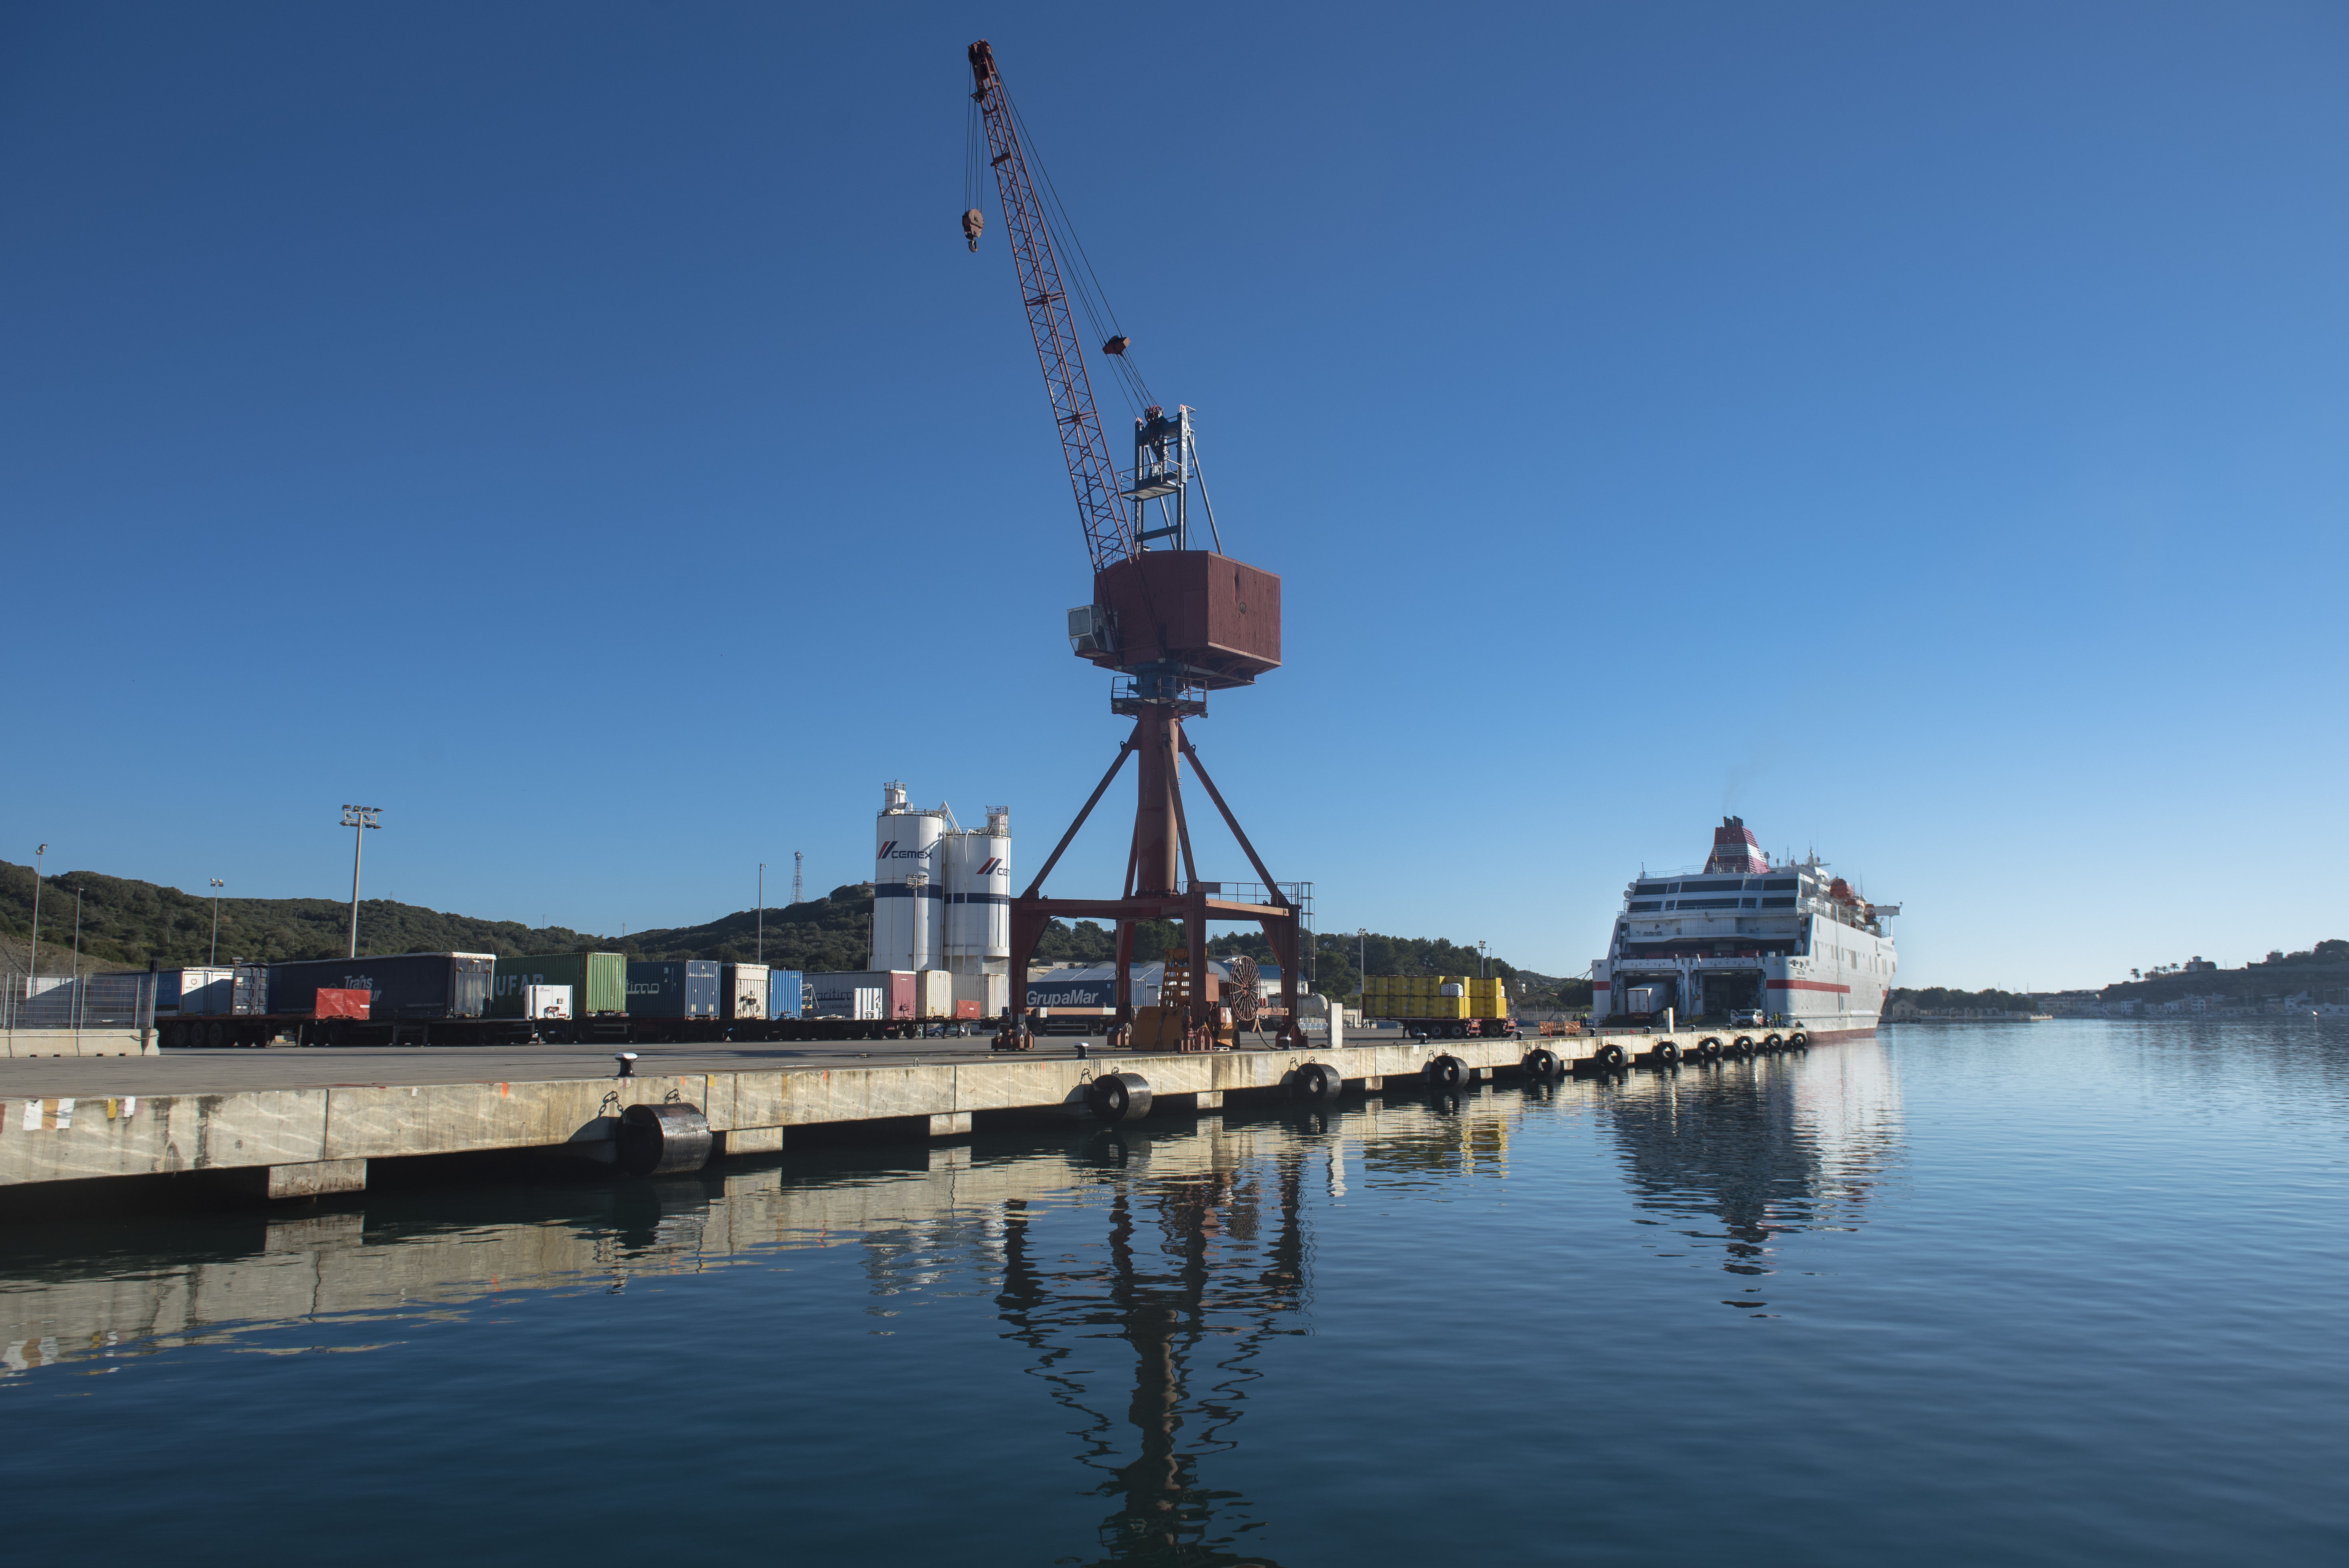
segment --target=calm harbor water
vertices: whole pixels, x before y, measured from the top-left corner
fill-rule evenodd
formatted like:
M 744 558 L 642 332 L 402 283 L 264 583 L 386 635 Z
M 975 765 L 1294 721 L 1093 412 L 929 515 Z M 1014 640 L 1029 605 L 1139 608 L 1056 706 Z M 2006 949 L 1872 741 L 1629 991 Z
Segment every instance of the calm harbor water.
M 18 1561 L 168 1550 L 174 1561 L 481 1562 L 621 1553 L 886 1563 L 1684 1563 L 1723 1554 L 1749 1563 L 2333 1563 L 2348 1559 L 2349 1029 L 2328 1022 L 1916 1026 L 1781 1061 L 1299 1112 L 978 1140 L 952 1150 L 819 1150 L 684 1181 L 403 1190 L 288 1220 L 225 1214 L 14 1223 L 0 1237 L 0 1394 Z

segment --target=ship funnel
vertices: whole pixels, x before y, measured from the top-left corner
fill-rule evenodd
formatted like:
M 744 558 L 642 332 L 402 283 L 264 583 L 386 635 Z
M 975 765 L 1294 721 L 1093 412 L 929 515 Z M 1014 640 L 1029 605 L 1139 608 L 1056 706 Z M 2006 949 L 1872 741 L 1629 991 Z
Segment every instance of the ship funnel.
M 1704 867 L 1705 874 L 1752 874 L 1764 872 L 1771 869 L 1766 855 L 1760 850 L 1754 834 L 1744 826 L 1741 817 L 1724 817 L 1722 826 L 1714 830 L 1713 849 Z

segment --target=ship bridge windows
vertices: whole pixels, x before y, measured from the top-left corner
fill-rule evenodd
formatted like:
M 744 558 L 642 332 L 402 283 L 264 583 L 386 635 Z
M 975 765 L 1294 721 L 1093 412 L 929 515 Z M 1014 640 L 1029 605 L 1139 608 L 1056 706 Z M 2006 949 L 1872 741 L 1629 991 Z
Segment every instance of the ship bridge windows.
M 1761 887 L 1764 892 L 1794 892 L 1797 886 L 1797 880 L 1791 878 L 1785 879 L 1772 879 L 1762 881 Z
M 1658 882 L 1643 882 L 1635 884 L 1632 890 L 1635 895 L 1661 895 L 1668 893 L 1672 891 L 1671 883 Z
M 1682 898 L 1677 902 L 1676 908 L 1681 911 L 1734 909 L 1739 908 L 1741 901 L 1736 897 L 1724 898 L 1701 898 L 1695 899 Z
M 1650 901 L 1646 902 L 1634 902 L 1629 904 L 1629 912 L 1634 913 L 1657 912 L 1661 908 L 1661 901 Z
M 1765 909 L 1791 909 L 1796 902 L 1793 897 L 1765 897 L 1759 901 L 1759 907 Z
M 1743 882 L 1738 879 L 1710 881 L 1689 881 L 1680 884 L 1682 892 L 1707 892 L 1742 890 Z

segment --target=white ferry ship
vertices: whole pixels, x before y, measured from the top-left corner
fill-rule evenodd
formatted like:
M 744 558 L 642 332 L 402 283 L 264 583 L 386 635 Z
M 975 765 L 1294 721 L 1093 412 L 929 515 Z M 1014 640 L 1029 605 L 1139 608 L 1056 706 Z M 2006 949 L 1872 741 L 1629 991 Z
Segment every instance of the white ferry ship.
M 1896 973 L 1895 948 L 1887 923 L 1899 906 L 1868 903 L 1818 861 L 1774 867 L 1741 819 L 1729 816 L 1715 831 L 1713 851 L 1701 873 L 1643 879 L 1630 883 L 1605 958 L 1594 964 L 1594 1017 L 1619 1024 L 1656 1026 L 1669 1010 L 1676 1026 L 1703 1018 L 1727 1024 L 1738 1014 L 1759 1012 L 1772 1027 L 1802 1028 L 1816 1044 L 1874 1035 Z

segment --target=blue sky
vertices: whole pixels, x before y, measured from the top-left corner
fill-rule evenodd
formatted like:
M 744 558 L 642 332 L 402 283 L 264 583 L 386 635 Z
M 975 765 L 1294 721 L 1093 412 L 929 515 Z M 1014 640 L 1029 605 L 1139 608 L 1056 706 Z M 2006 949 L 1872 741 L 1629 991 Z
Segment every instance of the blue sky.
M 1574 973 L 1596 954 L 1628 877 L 1699 860 L 1723 810 L 1898 902 L 1907 983 L 2084 985 L 2197 953 L 2228 962 L 2349 932 L 2338 878 L 2349 345 L 2349 12 L 2327 5 L 1265 6 L 792 6 L 676 4 L 35 5 L 0 10 L 0 661 L 34 712 L 0 777 L 0 856 L 265 896 L 347 891 L 346 799 L 382 806 L 366 892 L 448 909 L 605 931 L 692 923 L 750 905 L 757 861 L 824 889 L 865 876 L 883 779 L 962 813 L 1010 805 L 1024 882 L 1116 748 L 1103 677 L 1068 655 L 1059 623 L 1090 580 L 998 220 L 977 257 L 959 240 L 968 41 L 987 36 L 1155 389 L 1195 407 L 1229 552 L 1285 577 L 1287 665 L 1195 726 L 1196 742 L 1278 875 L 1316 881 L 1323 927 L 1483 939 L 1520 965 Z M 1123 867 L 1118 816 L 1072 851 L 1052 891 L 1108 891 Z M 1202 832 L 1202 874 L 1247 875 Z

